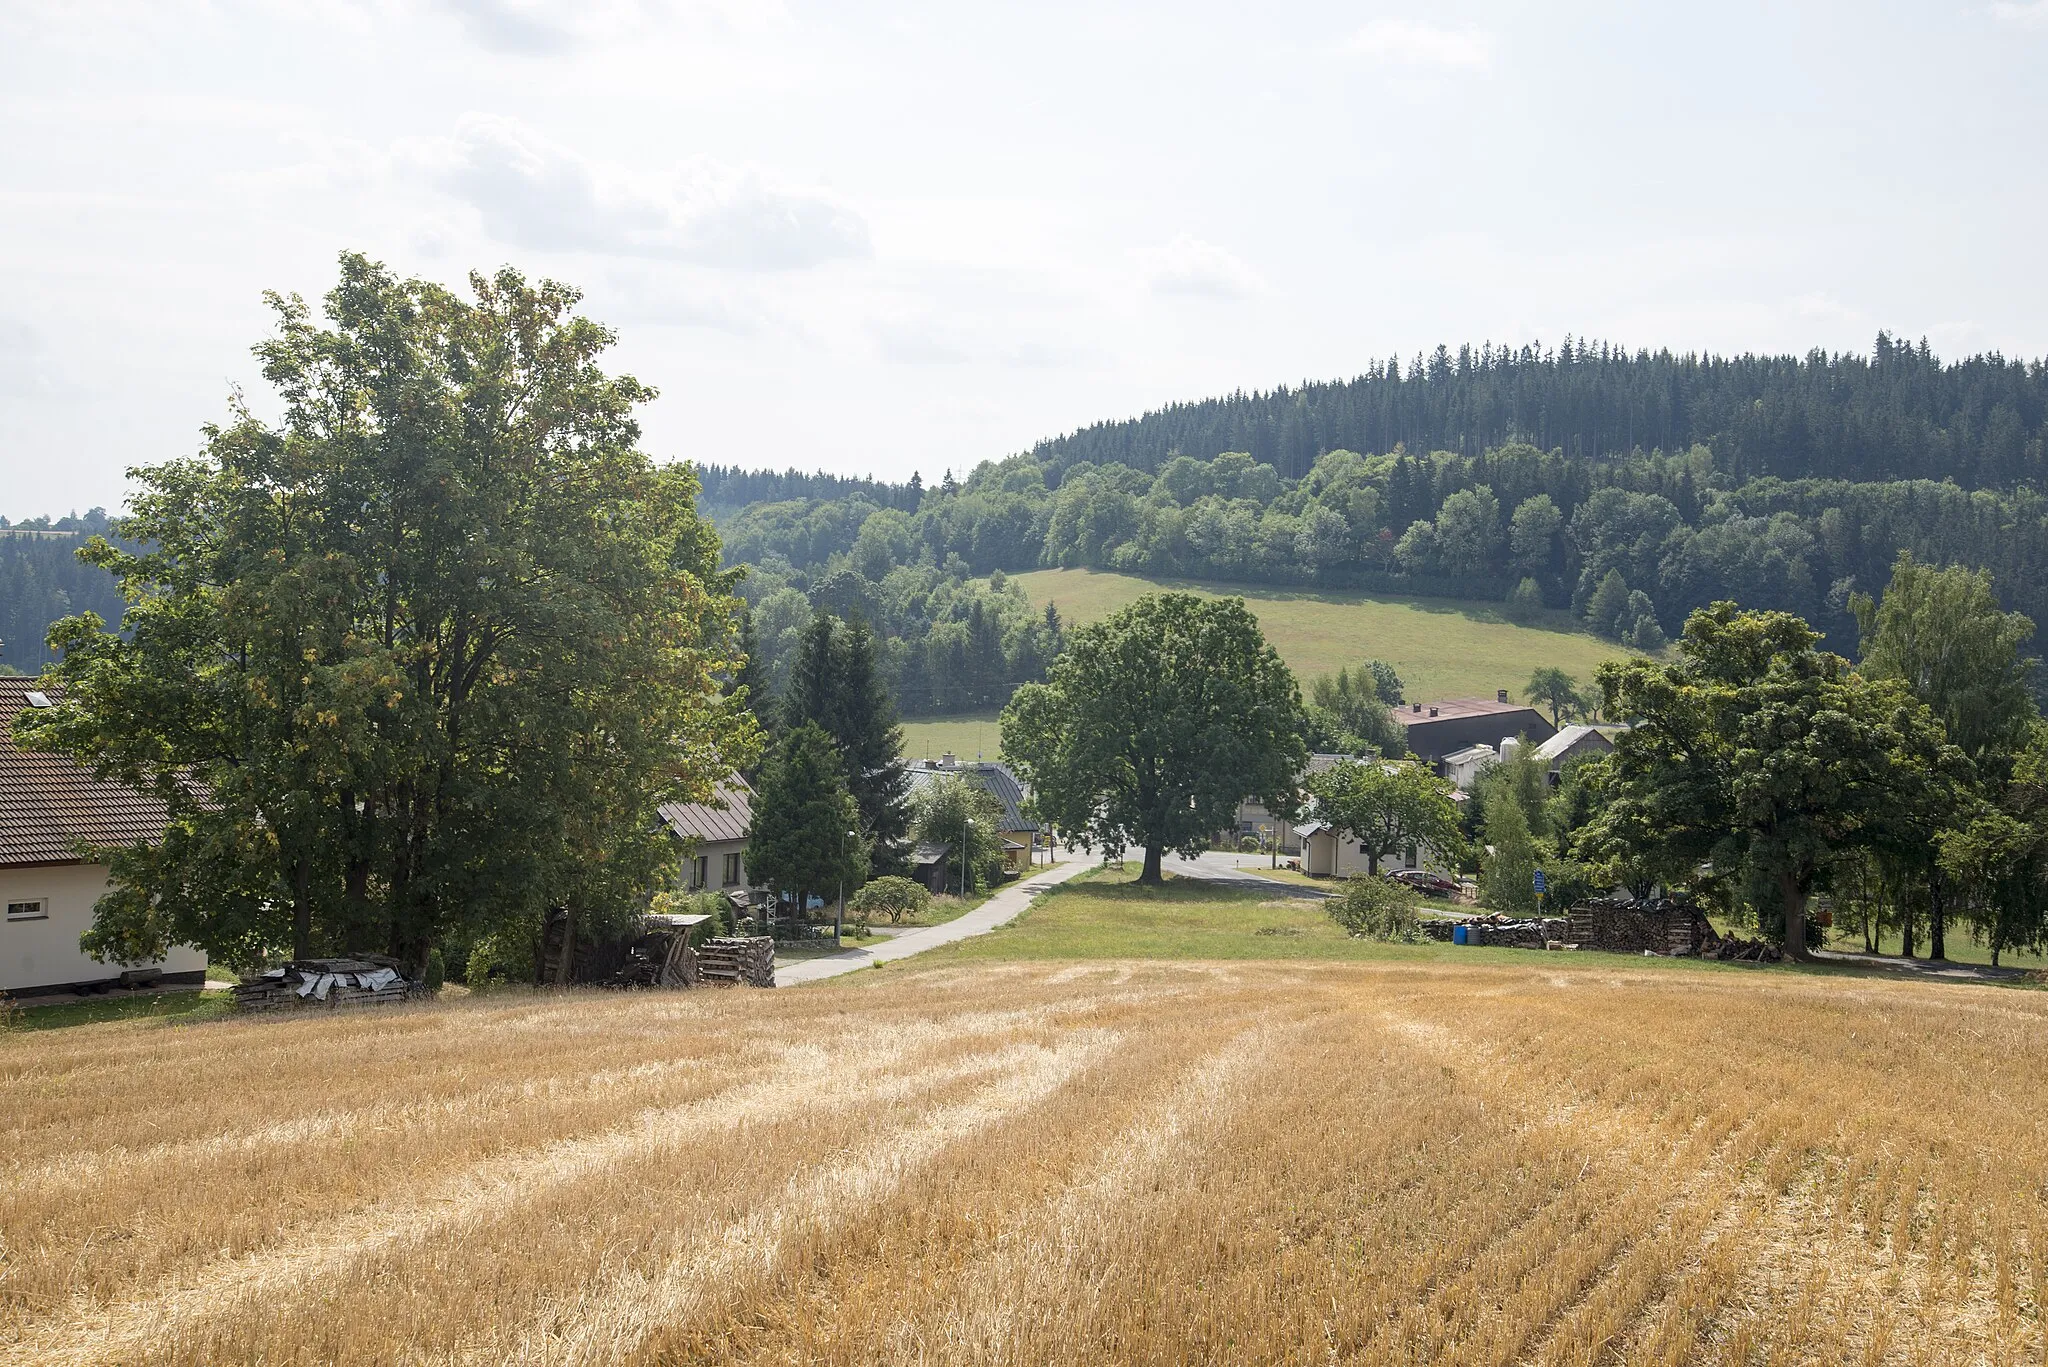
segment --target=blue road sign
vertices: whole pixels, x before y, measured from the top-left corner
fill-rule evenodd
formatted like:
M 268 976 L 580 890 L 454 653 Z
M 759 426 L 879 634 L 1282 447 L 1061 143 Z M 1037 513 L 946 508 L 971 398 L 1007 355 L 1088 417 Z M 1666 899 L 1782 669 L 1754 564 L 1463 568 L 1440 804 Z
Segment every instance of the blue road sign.
M 1540 869 L 1535 870 L 1533 879 L 1534 891 L 1538 894 L 1543 894 L 1546 890 L 1545 873 Z

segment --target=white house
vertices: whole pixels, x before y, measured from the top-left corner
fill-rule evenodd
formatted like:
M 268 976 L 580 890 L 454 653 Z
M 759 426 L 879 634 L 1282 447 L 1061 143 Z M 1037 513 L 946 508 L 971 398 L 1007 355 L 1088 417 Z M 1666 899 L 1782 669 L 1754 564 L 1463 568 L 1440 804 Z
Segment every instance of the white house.
M 1502 751 L 1497 751 L 1493 745 L 1480 743 L 1459 750 L 1444 756 L 1441 761 L 1443 767 L 1442 776 L 1451 782 L 1460 793 L 1471 792 L 1481 770 L 1502 758 Z M 1512 753 L 1513 737 L 1502 742 L 1502 749 Z
M 34 679 L 0 677 L 0 990 L 21 997 L 113 981 L 199 984 L 205 977 L 206 955 L 189 947 L 175 948 L 162 961 L 125 965 L 96 962 L 80 948 L 80 938 L 92 926 L 94 905 L 108 888 L 108 866 L 88 860 L 81 849 L 122 847 L 161 840 L 167 819 L 166 808 L 156 797 L 95 779 L 90 771 L 59 755 L 21 750 L 10 740 L 15 717 L 24 709 L 49 705 L 47 686 Z
M 1370 860 L 1357 840 L 1311 809 L 1292 830 L 1299 842 L 1302 871 L 1314 876 L 1342 877 L 1368 873 Z M 1416 844 L 1382 857 L 1380 872 L 1419 868 L 1454 879 L 1458 876 L 1457 864 L 1426 844 Z M 1461 790 L 1451 793 L 1452 802 L 1461 804 L 1468 799 Z M 1391 773 L 1397 766 L 1415 761 L 1381 761 Z

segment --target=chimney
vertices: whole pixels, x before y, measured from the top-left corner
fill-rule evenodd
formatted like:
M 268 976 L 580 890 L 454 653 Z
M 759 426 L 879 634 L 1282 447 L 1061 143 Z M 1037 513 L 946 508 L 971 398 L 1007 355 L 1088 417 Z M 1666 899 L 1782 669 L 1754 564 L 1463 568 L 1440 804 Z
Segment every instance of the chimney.
M 950 770 L 956 767 L 956 758 L 951 752 L 947 752 L 942 755 L 939 767 L 946 770 Z
M 1412 705 L 1413 711 L 1414 713 L 1419 715 L 1422 711 L 1422 706 L 1419 702 Z
M 1436 706 L 1431 706 L 1428 711 L 1428 715 L 1433 718 L 1439 716 L 1439 710 Z
M 1497 692 L 1497 700 L 1502 703 L 1509 703 L 1509 694 L 1507 689 L 1499 689 Z

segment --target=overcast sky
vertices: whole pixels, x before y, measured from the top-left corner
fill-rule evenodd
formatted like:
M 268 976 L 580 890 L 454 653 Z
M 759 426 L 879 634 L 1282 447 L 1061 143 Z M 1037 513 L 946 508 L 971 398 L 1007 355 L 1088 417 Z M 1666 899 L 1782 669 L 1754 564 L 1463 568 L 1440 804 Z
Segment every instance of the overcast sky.
M 504 263 L 581 286 L 589 313 L 621 331 L 615 363 L 662 390 L 646 415 L 647 449 L 661 457 L 931 478 L 1095 420 L 1222 391 L 1353 375 L 1370 359 L 1465 341 L 1554 342 L 1566 334 L 1674 349 L 1866 349 L 1879 327 L 1962 352 L 2048 353 L 2048 3 L 1652 4 L 917 4 L 455 0 L 156 0 L 128 5 L 0 0 L 0 514 L 120 504 L 126 467 L 189 454 L 235 383 L 260 390 L 247 350 L 268 328 L 261 291 L 324 292 L 344 248 L 447 283 Z

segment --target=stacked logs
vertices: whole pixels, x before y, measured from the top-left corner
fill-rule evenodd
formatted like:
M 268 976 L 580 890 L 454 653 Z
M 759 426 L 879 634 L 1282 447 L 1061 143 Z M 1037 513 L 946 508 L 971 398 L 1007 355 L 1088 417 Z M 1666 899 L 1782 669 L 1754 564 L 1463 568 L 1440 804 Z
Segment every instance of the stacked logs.
M 710 985 L 774 986 L 774 940 L 770 937 L 712 937 L 696 950 L 697 981 Z
M 298 960 L 269 970 L 253 980 L 233 987 L 234 1006 L 238 1011 L 263 1012 L 346 1009 L 398 1005 L 424 992 L 424 987 L 403 977 L 398 959 L 382 955 L 358 955 L 353 957 Z
M 1601 898 L 1578 903 L 1571 908 L 1564 940 L 1585 948 L 1619 952 L 1681 956 L 1711 953 L 1720 941 L 1703 911 L 1690 904 L 1668 899 Z

